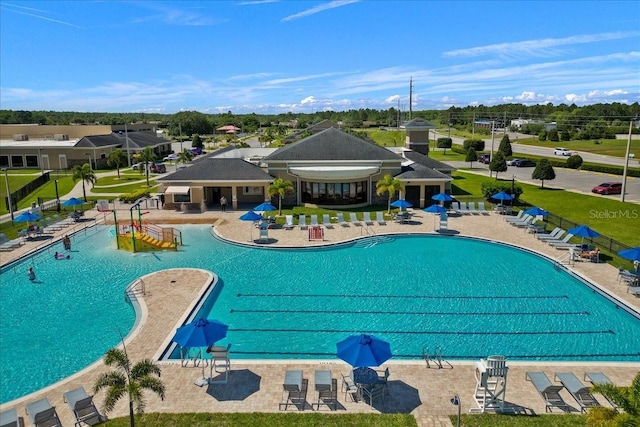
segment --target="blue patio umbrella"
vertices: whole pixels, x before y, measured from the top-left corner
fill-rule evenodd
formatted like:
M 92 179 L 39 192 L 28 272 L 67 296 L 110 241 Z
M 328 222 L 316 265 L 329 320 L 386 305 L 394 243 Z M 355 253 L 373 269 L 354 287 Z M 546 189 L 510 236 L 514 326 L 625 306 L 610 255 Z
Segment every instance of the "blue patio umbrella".
M 85 203 L 81 200 L 74 197 L 71 198 L 61 203 L 62 206 L 67 207 L 71 207 L 80 205 L 80 206 L 84 204 Z
M 445 193 L 439 193 L 433 196 L 432 195 L 432 200 L 440 201 L 444 202 L 453 200 L 453 197 Z
M 505 201 L 503 200 L 512 200 L 513 198 L 513 196 L 503 191 L 500 192 L 495 194 L 490 197 L 493 199 Z
M 429 213 L 440 214 L 444 212 L 446 213 L 447 211 L 447 209 L 442 206 L 435 204 L 423 209 L 423 211 Z
M 584 242 L 584 238 L 587 237 L 591 238 L 600 236 L 600 234 L 586 225 L 581 225 L 567 230 L 567 232 L 576 236 L 578 236 L 582 237 L 582 245 Z
M 14 221 L 19 222 L 26 222 L 28 223 L 41 219 L 39 215 L 32 213 L 28 211 L 26 211 L 14 218 Z
M 273 211 L 278 209 L 272 205 L 268 202 L 263 202 L 263 203 L 257 206 L 252 210 L 260 212 Z
M 253 211 L 249 211 L 239 217 L 240 220 L 253 222 L 258 221 L 264 219 L 263 216 Z M 253 224 L 250 233 L 250 241 L 253 241 L 252 236 L 252 234 Z
M 548 216 L 549 214 L 547 211 L 539 207 L 533 207 L 524 211 L 524 214 L 526 214 L 534 216 Z
M 400 208 L 401 210 L 404 208 L 412 207 L 413 205 L 409 202 L 404 199 L 399 199 L 390 204 L 390 206 Z
M 200 318 L 177 329 L 175 334 L 172 340 L 182 347 L 188 348 L 197 347 L 207 347 L 226 337 L 228 325 L 213 319 Z M 202 377 L 195 381 L 197 385 L 203 385 L 207 383 L 209 379 L 205 377 L 203 362 L 203 373 Z
M 633 248 L 617 252 L 619 253 L 617 254 L 626 259 L 633 261 L 636 271 L 640 268 L 640 247 L 635 247 Z
M 348 363 L 354 367 L 360 367 L 379 366 L 393 356 L 392 355 L 389 343 L 372 335 L 360 334 L 362 335 L 353 335 L 348 337 L 342 341 L 337 343 L 337 357 Z

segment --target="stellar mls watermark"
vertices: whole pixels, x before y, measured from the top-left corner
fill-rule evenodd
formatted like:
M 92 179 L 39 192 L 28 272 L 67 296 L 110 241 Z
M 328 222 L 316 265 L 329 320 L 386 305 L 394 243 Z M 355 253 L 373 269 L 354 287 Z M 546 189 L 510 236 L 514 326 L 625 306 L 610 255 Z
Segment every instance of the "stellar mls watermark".
M 607 209 L 601 210 L 592 209 L 589 211 L 591 219 L 636 219 L 640 217 L 640 210 L 636 209 L 627 209 L 611 210 Z

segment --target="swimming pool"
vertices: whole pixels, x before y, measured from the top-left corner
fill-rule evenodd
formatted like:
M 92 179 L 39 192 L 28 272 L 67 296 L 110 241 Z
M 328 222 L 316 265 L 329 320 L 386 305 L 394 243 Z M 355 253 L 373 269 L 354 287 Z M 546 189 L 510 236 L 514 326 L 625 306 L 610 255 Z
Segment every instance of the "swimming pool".
M 133 309 L 124 299 L 124 289 L 134 278 L 162 269 L 176 267 L 206 268 L 218 274 L 221 286 L 210 316 L 231 325 L 227 339 L 236 358 L 334 358 L 335 343 L 351 333 L 369 332 L 391 342 L 395 359 L 420 358 L 424 347 L 440 346 L 446 359 L 475 359 L 492 354 L 505 354 L 509 359 L 630 361 L 640 359 L 639 321 L 541 257 L 491 242 L 439 236 L 398 236 L 372 246 L 360 242 L 329 249 L 279 250 L 258 249 L 227 244 L 211 237 L 208 226 L 181 226 L 185 245 L 180 252 L 130 253 L 114 250 L 115 245 L 107 227 L 97 227 L 87 235 L 74 236 L 72 259 L 55 261 L 52 256 L 56 248 L 1 270 L 0 298 L 3 308 L 0 318 L 0 402 L 11 400 L 59 380 L 91 364 L 128 333 L 134 321 Z M 29 284 L 24 273 L 33 261 L 40 283 Z

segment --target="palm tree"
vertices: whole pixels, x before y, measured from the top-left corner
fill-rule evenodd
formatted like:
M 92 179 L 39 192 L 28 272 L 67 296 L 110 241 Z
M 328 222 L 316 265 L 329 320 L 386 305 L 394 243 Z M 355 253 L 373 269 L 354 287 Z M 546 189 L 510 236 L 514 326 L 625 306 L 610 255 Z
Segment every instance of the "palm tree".
M 181 162 L 181 163 L 185 164 L 191 161 L 193 157 L 193 155 L 189 150 L 185 148 L 178 156 L 177 162 Z
M 376 183 L 376 195 L 382 195 L 388 193 L 388 212 L 390 215 L 391 207 L 391 198 L 399 191 L 404 191 L 404 186 L 401 180 L 394 178 L 390 175 L 386 175 Z
M 137 363 L 132 367 L 126 351 L 116 348 L 112 348 L 105 353 L 104 362 L 107 366 L 115 366 L 117 370 L 104 373 L 98 377 L 94 385 L 94 394 L 106 387 L 106 395 L 103 403 L 106 414 L 113 410 L 117 402 L 127 393 L 129 398 L 129 406 L 130 426 L 134 427 L 134 403 L 137 413 L 143 413 L 145 405 L 143 393 L 144 389 L 152 390 L 164 400 L 165 390 L 164 385 L 159 378 L 161 374 L 161 368 L 148 358 Z
M 91 183 L 92 185 L 96 182 L 97 178 L 89 163 L 86 163 L 82 165 L 74 165 L 72 178 L 74 182 L 78 180 L 82 180 L 84 201 L 87 202 L 86 190 L 85 186 L 85 182 Z
M 614 427 L 621 426 L 640 426 L 640 373 L 638 373 L 633 380 L 631 386 L 627 387 L 620 387 L 610 383 L 606 384 L 602 383 L 598 383 L 591 387 L 591 391 L 601 394 L 621 408 L 625 412 L 619 412 L 611 408 L 599 407 L 589 408 L 587 416 L 587 426 L 610 426 Z
M 149 180 L 149 174 L 150 166 L 157 158 L 157 157 L 152 147 L 146 147 L 137 155 L 138 159 L 144 166 L 140 168 L 140 173 L 144 172 L 146 176 L 147 187 L 151 186 L 150 185 Z
M 295 191 L 292 182 L 281 178 L 276 178 L 273 183 L 269 185 L 268 190 L 269 197 L 278 196 L 279 204 L 279 215 L 282 216 L 282 200 L 286 193 Z
M 107 162 L 109 166 L 116 166 L 117 170 L 118 179 L 120 179 L 120 167 L 127 163 L 127 156 L 125 152 L 121 149 L 116 149 L 109 154 Z

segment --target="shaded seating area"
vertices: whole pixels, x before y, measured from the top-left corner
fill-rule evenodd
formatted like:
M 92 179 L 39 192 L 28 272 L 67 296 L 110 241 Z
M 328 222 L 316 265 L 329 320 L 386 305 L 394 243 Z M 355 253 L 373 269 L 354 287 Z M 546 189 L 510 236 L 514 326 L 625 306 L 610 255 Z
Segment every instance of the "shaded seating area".
M 571 395 L 575 399 L 579 406 L 582 413 L 586 412 L 587 408 L 601 406 L 599 402 L 594 397 L 590 392 L 589 387 L 585 386 L 572 372 L 565 372 L 561 373 L 555 373 L 554 378 L 562 383 L 564 387 Z
M 82 386 L 63 394 L 64 400 L 66 402 L 73 413 L 76 420 L 75 425 L 79 426 L 83 424 L 94 425 L 101 423 L 103 418 L 98 411 L 93 401 L 93 397 L 87 394 L 86 390 Z
M 51 406 L 51 405 L 47 397 L 33 402 L 26 405 L 26 412 L 30 419 L 33 426 L 38 427 L 57 427 L 62 425 L 55 408 Z
M 290 406 L 294 406 L 299 410 L 305 410 L 308 386 L 308 380 L 303 378 L 303 370 L 287 370 L 285 376 L 281 400 L 279 404 L 279 410 L 286 410 Z
M 564 388 L 561 386 L 553 385 L 545 373 L 540 371 L 534 372 L 526 372 L 526 380 L 531 382 L 544 401 L 545 405 L 545 412 L 551 413 L 555 407 L 565 412 L 569 411 L 570 407 L 564 400 L 560 394 L 560 391 Z

